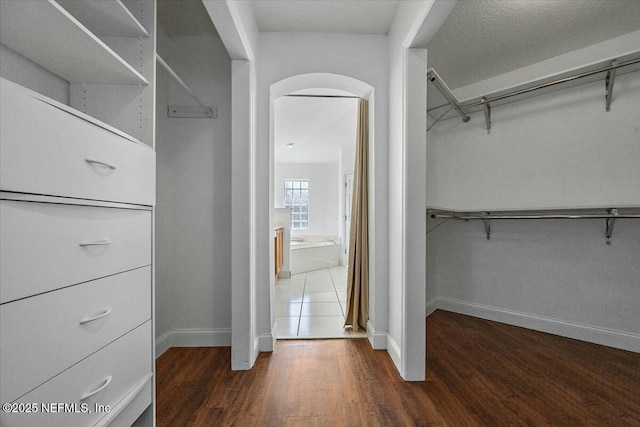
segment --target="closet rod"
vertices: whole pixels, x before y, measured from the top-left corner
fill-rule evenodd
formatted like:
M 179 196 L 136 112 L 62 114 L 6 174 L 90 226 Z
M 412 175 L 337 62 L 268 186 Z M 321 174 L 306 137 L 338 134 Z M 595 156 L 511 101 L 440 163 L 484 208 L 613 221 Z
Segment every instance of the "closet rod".
M 529 88 L 518 89 L 498 96 L 486 95 L 478 100 L 470 102 L 466 101 L 458 103 L 459 108 L 464 111 L 470 108 L 481 106 L 485 104 L 528 93 L 538 90 L 569 82 L 601 73 L 616 70 L 616 69 L 640 63 L 640 58 L 617 63 L 613 62 L 608 65 L 601 67 L 597 69 L 580 73 L 570 76 L 545 83 L 539 84 Z M 427 112 L 430 112 L 452 104 L 450 101 L 445 104 L 440 105 L 428 109 Z M 450 91 L 443 94 L 448 102 L 451 95 L 457 103 L 455 97 Z M 442 79 L 434 72 L 436 79 Z M 430 81 L 434 76 L 428 74 Z M 439 86 L 437 86 L 440 92 L 442 93 Z
M 156 53 L 156 59 L 159 64 L 163 66 L 163 67 L 183 88 L 196 102 L 199 106 L 207 108 L 192 91 L 187 85 L 175 72 L 164 60 L 161 56 Z
M 516 90 L 500 96 L 492 97 L 488 95 L 477 101 L 470 103 L 462 103 L 461 106 L 464 109 L 482 105 L 488 103 L 497 101 L 511 97 L 520 95 L 560 84 L 566 83 L 571 81 L 605 72 L 640 63 L 640 58 L 627 61 L 602 67 L 596 70 L 579 73 L 568 77 L 555 80 L 550 82 L 537 85 L 530 88 Z
M 606 243 L 610 245 L 614 227 L 616 220 L 621 219 L 640 219 L 640 213 L 619 213 L 617 208 L 609 208 L 606 214 L 524 214 L 520 215 L 516 214 L 491 214 L 487 212 L 479 214 L 459 214 L 455 212 L 447 211 L 436 212 L 431 210 L 429 214 L 431 218 L 439 218 L 461 220 L 467 221 L 470 220 L 483 220 L 487 240 L 490 240 L 492 231 L 490 221 L 495 220 L 527 220 L 550 219 L 604 219 L 606 228 Z
M 338 98 L 353 99 L 357 99 L 360 98 L 356 96 L 338 95 L 323 95 L 303 94 L 290 94 L 284 96 L 289 97 L 299 97 L 320 98 Z
M 442 218 L 462 220 L 508 220 L 531 219 L 640 219 L 640 214 L 616 214 L 612 213 L 608 214 L 578 214 L 574 215 L 568 214 L 529 215 L 493 215 L 489 214 L 485 215 L 462 215 L 452 214 L 432 213 L 430 218 Z

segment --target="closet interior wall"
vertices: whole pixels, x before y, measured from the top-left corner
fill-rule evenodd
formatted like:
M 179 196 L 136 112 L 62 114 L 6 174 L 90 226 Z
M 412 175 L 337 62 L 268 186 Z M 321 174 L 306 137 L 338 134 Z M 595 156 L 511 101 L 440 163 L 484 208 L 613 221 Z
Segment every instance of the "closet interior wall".
M 453 118 L 439 123 L 428 133 L 427 160 L 427 206 L 464 211 L 492 211 L 522 209 L 546 209 L 607 208 L 640 206 L 640 134 L 638 124 L 640 113 L 640 72 L 618 75 L 611 112 L 604 112 L 604 82 L 596 82 L 551 93 L 494 109 L 492 133 L 487 134 L 482 111 L 472 114 L 470 123 Z M 487 240 L 482 221 L 431 221 L 427 238 L 427 313 L 440 308 L 630 350 L 640 351 L 640 273 L 637 263 L 640 258 L 640 220 L 629 219 L 616 221 L 611 245 L 605 244 L 605 220 L 512 220 L 491 222 L 491 240 Z
M 217 108 L 217 118 L 168 118 L 167 111 L 168 105 L 196 105 L 194 100 L 179 86 L 166 70 L 159 66 L 157 76 L 157 162 L 156 263 L 156 336 L 157 356 L 172 346 L 230 346 L 231 303 L 231 64 L 229 56 L 220 39 L 209 35 L 170 37 L 160 25 L 158 32 L 158 53 L 181 78 L 204 104 Z

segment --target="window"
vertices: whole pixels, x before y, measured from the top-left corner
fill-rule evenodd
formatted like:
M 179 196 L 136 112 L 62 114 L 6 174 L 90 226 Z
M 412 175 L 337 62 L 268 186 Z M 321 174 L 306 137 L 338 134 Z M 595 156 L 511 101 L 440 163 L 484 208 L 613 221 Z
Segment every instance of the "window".
M 291 215 L 291 229 L 309 229 L 309 180 L 284 180 L 284 206 L 290 209 Z

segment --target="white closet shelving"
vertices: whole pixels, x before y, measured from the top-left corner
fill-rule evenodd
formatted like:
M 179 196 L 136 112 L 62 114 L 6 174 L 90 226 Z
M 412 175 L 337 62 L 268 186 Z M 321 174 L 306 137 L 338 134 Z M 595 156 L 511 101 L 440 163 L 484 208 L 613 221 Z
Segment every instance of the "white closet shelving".
M 155 198 L 155 50 L 156 0 L 0 0 L 0 40 L 3 63 L 0 96 L 0 292 L 0 372 L 0 399 L 4 403 L 63 402 L 67 405 L 89 405 L 93 411 L 80 413 L 69 412 L 53 418 L 49 413 L 0 413 L 0 426 L 60 425 L 154 425 L 155 415 L 153 225 Z M 53 95 L 46 93 L 49 83 L 57 85 Z M 109 411 L 97 411 L 93 405 L 108 405 Z M 28 374 L 19 374 L 25 363 L 31 367 Z
M 174 80 L 195 102 L 198 106 L 180 106 L 172 105 L 168 107 L 167 113 L 169 117 L 180 118 L 216 118 L 217 110 L 213 107 L 205 105 L 197 96 L 186 83 L 160 55 L 156 53 L 156 60 L 169 74 Z
M 81 83 L 149 84 L 148 80 L 82 24 L 59 4 L 52 0 L 43 1 L 0 1 L 0 40 L 6 46 L 70 82 Z
M 86 0 L 82 1 L 72 0 L 57 0 L 57 2 L 95 34 L 99 36 L 142 37 L 149 38 L 148 32 L 125 5 L 119 0 Z

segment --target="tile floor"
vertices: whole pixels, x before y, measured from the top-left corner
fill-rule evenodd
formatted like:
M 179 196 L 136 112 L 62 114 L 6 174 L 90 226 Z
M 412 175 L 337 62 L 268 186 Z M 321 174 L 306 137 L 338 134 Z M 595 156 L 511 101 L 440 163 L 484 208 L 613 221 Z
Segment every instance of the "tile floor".
M 277 279 L 275 290 L 275 311 L 277 326 L 277 339 L 338 338 L 366 338 L 366 332 L 355 333 L 349 329 L 343 328 L 346 308 L 346 286 L 347 266 L 341 266 L 294 275 L 289 279 Z

